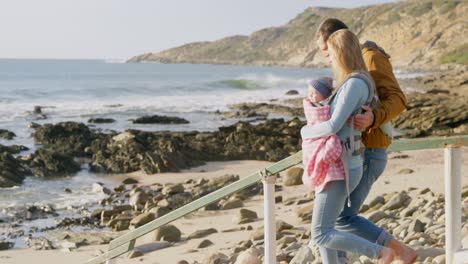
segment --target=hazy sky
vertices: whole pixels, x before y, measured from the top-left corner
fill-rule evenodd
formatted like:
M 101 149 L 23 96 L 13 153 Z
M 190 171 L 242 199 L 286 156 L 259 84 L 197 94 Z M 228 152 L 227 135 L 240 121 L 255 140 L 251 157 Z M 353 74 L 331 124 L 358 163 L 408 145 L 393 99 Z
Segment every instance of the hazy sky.
M 0 58 L 102 58 L 125 59 L 141 53 L 158 51 L 196 41 L 214 40 L 236 34 L 249 34 L 259 29 L 284 24 L 308 7 L 315 6 L 353 7 L 386 2 L 392 2 L 396 0 L 364 0 L 358 1 L 344 0 L 340 1 L 320 0 L 313 1 L 297 0 L 0 0 Z

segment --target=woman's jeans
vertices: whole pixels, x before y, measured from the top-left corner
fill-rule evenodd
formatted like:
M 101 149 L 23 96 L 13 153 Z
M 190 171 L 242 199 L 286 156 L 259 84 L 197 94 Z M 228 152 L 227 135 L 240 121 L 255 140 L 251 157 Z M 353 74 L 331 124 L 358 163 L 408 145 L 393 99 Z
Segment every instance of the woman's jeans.
M 382 175 L 387 163 L 387 154 L 386 149 L 376 148 L 370 148 L 365 150 L 364 159 L 364 170 L 363 175 L 358 185 L 350 194 L 351 207 L 345 206 L 338 218 L 336 225 L 336 229 L 342 231 L 349 232 L 359 236 L 371 242 L 374 242 L 385 247 L 394 238 L 384 230 L 365 218 L 358 215 L 361 207 L 369 193 L 370 190 L 375 181 Z M 337 252 L 339 257 L 346 257 L 346 252 L 341 251 Z
M 338 264 L 338 258 L 337 250 L 346 251 L 360 255 L 365 255 L 374 259 L 378 258 L 380 252 L 383 248 L 381 245 L 375 244 L 350 232 L 340 231 L 335 229 L 336 222 L 346 203 L 347 195 L 345 180 L 334 181 L 329 182 L 326 187 L 322 192 L 316 194 L 312 218 L 312 235 L 313 240 L 319 247 L 323 263 L 328 264 Z M 349 179 L 349 183 L 350 191 L 353 192 L 357 187 L 361 180 L 363 170 L 362 165 L 354 168 L 350 168 Z

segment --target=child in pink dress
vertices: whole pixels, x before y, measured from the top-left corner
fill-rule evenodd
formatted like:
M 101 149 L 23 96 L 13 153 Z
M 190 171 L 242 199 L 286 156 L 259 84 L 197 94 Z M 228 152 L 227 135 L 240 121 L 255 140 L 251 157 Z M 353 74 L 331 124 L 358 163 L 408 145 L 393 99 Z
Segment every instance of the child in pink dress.
M 325 187 L 327 182 L 337 180 L 341 180 L 345 179 L 344 169 L 343 164 L 340 158 L 342 147 L 339 139 L 337 135 L 331 135 L 326 137 L 311 139 L 306 139 L 302 141 L 304 173 L 302 179 L 305 186 L 320 193 Z M 331 78 L 324 77 L 315 79 L 308 81 L 309 92 L 308 98 L 303 100 L 304 113 L 307 121 L 307 125 L 312 125 L 326 121 L 330 119 L 330 106 L 326 100 L 332 93 L 333 88 L 332 85 L 333 81 Z

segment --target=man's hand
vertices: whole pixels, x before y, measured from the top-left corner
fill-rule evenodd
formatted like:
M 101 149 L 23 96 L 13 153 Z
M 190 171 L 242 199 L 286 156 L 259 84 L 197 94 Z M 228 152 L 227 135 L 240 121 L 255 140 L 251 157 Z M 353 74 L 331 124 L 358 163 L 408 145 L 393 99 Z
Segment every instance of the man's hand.
M 372 125 L 374 120 L 374 116 L 371 108 L 366 105 L 363 105 L 361 108 L 365 111 L 363 114 L 359 114 L 355 116 L 354 121 L 354 127 L 359 130 L 363 131 L 365 130 Z

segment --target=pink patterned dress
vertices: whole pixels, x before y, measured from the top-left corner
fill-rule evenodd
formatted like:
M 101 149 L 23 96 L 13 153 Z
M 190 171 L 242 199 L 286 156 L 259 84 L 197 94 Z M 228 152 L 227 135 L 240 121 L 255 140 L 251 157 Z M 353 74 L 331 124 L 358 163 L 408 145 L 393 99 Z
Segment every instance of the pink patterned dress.
M 315 189 L 316 192 L 321 192 L 325 187 L 327 182 L 338 180 L 344 180 L 345 178 L 343 163 L 340 158 L 342 147 L 339 139 L 337 135 L 329 135 L 331 136 L 303 140 L 302 144 L 304 172 L 302 179 L 305 186 L 311 189 Z M 304 99 L 303 104 L 307 125 L 312 125 L 324 122 L 330 119 L 330 107 L 329 105 L 317 107 L 312 105 L 309 99 Z

